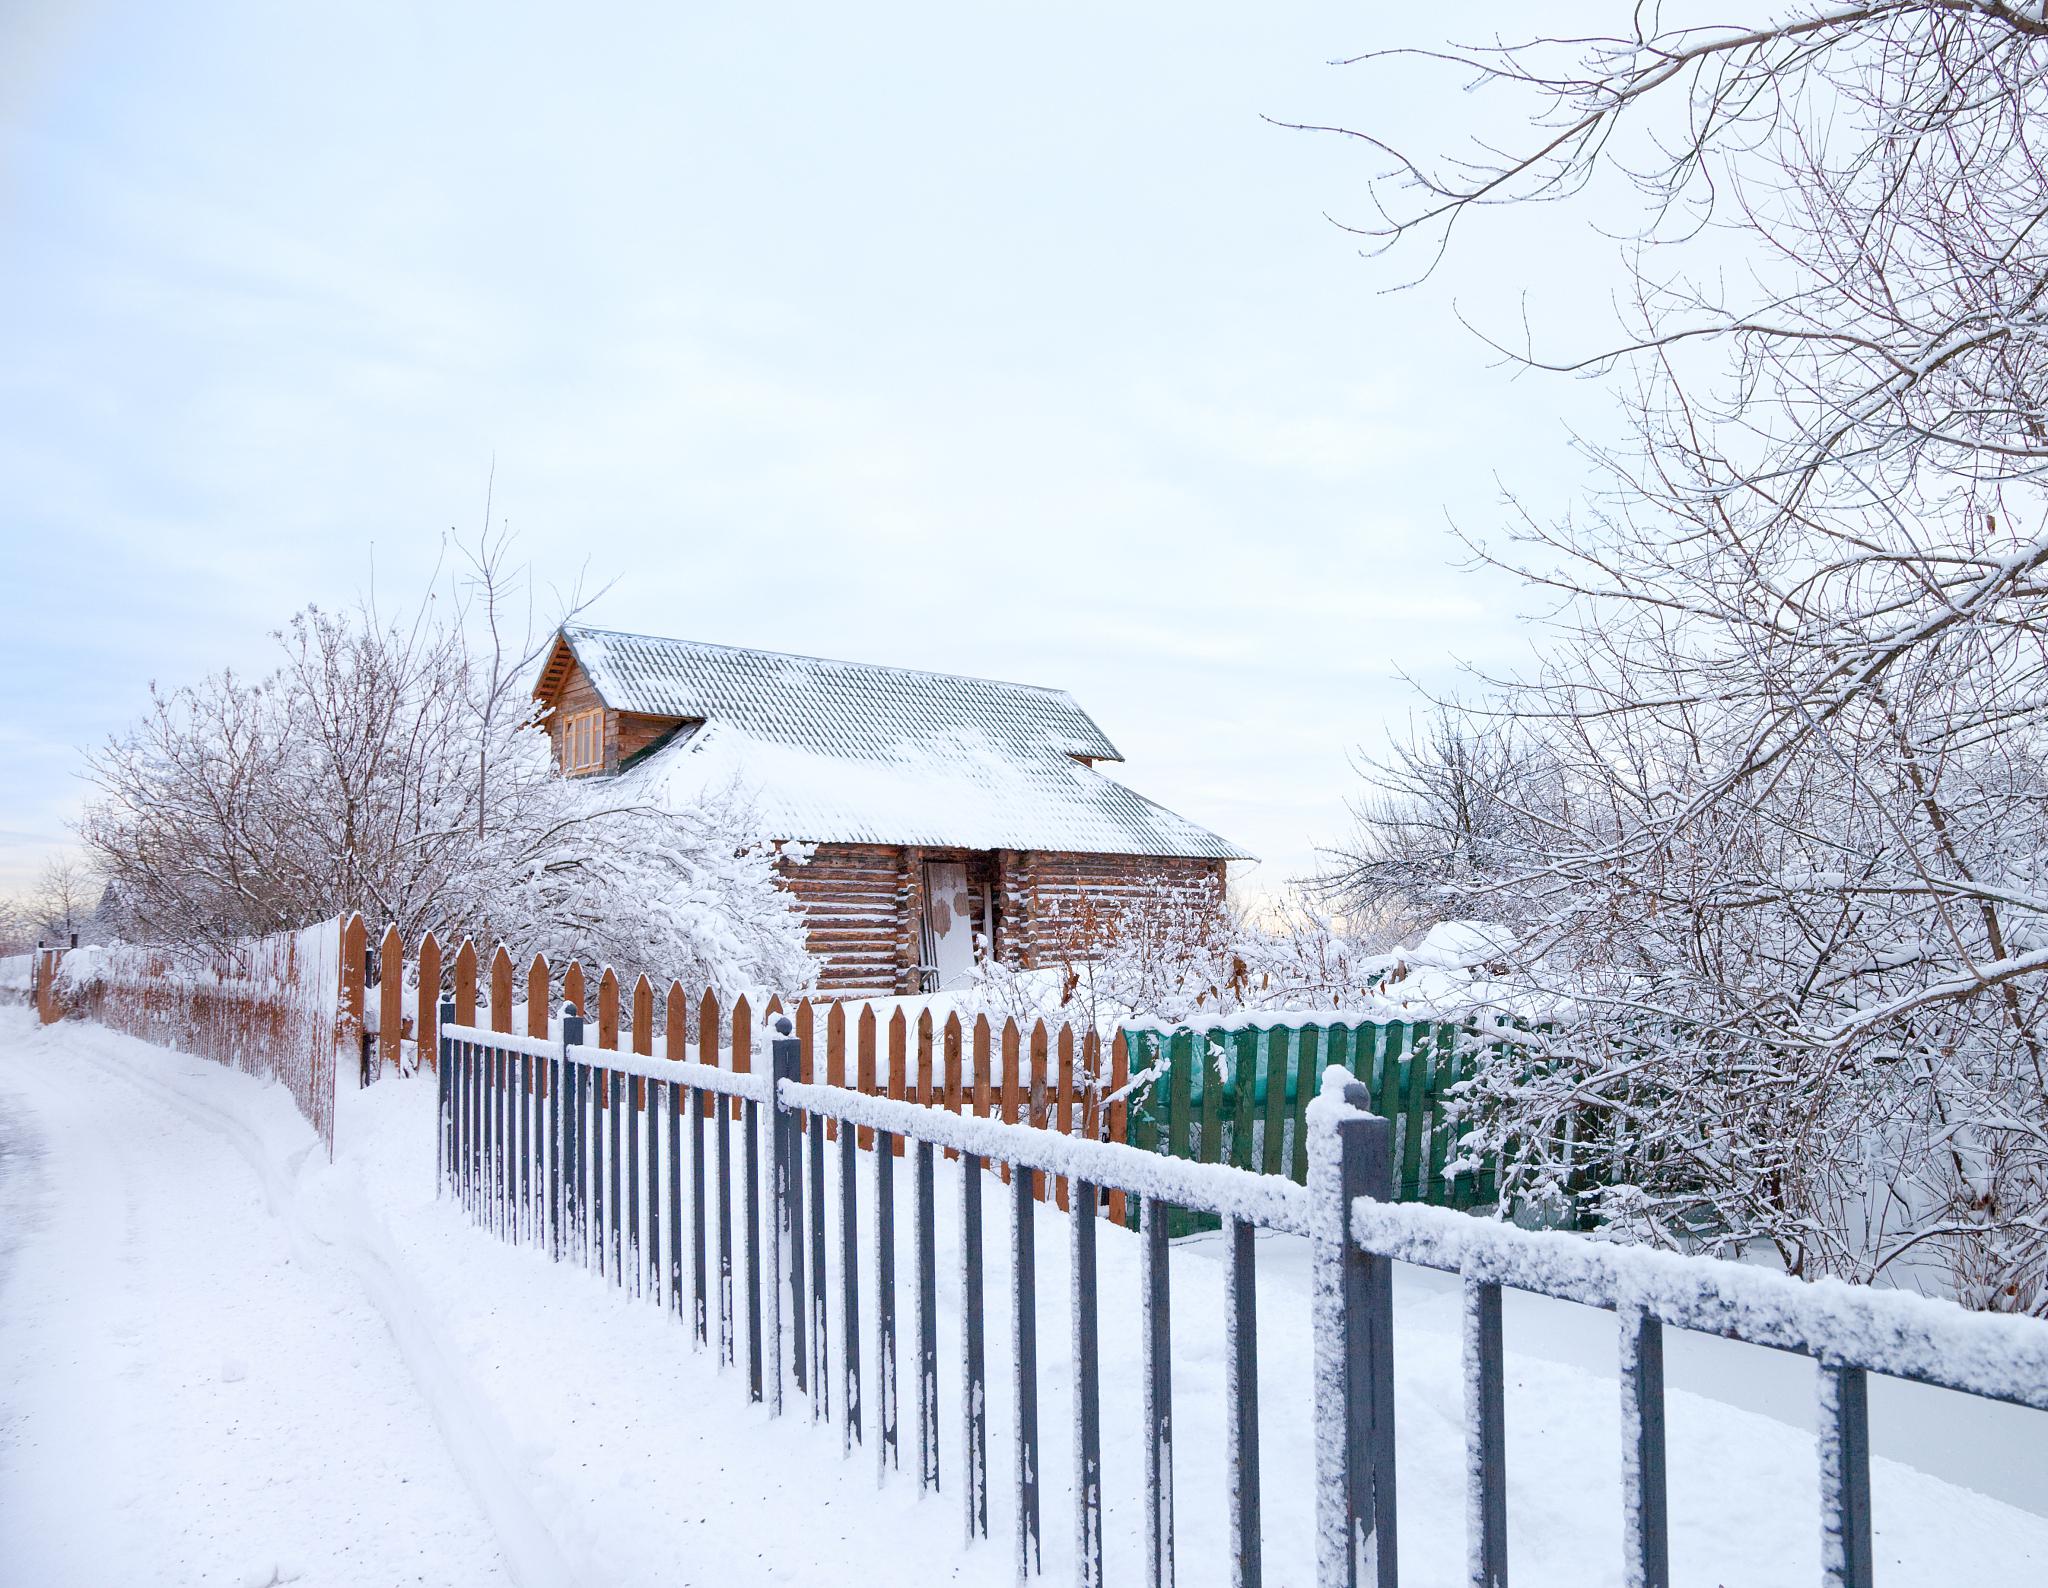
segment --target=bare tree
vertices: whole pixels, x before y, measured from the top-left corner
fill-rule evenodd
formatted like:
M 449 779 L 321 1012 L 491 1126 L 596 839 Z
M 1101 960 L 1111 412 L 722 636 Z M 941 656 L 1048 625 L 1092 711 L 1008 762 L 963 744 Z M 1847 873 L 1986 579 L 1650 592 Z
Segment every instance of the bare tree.
M 1473 1096 L 1474 1145 L 1509 1155 L 1513 1183 L 1529 1195 L 1559 1190 L 1598 1148 L 1612 1226 L 1654 1240 L 1772 1241 L 1793 1271 L 1941 1283 L 1976 1306 L 2048 1313 L 2048 627 L 2048 227 L 2048 23 L 2039 6 L 1991 0 L 1889 0 L 1861 5 L 1794 5 L 1756 26 L 1668 27 L 1653 7 L 1613 36 L 1446 51 L 1425 57 L 1531 101 L 1532 135 L 1521 148 L 1414 157 L 1363 133 L 1391 162 L 1363 231 L 1386 249 L 1421 241 L 1434 259 L 1475 209 L 1597 192 L 1602 171 L 1624 173 L 1647 204 L 1622 253 L 1626 316 L 1619 335 L 1589 350 L 1503 349 L 1529 365 L 1609 375 L 1625 403 L 1625 441 L 1586 449 L 1597 486 L 1574 514 L 1519 510 L 1508 544 L 1475 548 L 1556 598 L 1541 665 L 1488 683 L 1557 771 L 1574 818 L 1529 855 L 1516 886 L 1545 903 L 1524 932 L 1518 970 L 1533 988 L 1576 997 L 1583 1017 L 1553 1038 L 1551 1066 L 1494 1066 Z
M 68 944 L 73 934 L 85 934 L 91 926 L 105 885 L 104 879 L 76 855 L 67 854 L 50 857 L 41 868 L 36 886 L 26 902 L 27 923 L 33 936 L 58 947 Z
M 89 758 L 96 791 L 80 830 L 143 934 L 159 944 L 216 943 L 357 910 L 414 940 L 427 929 L 502 939 L 553 954 L 646 966 L 707 986 L 807 987 L 813 973 L 793 904 L 738 800 L 709 799 L 682 811 L 654 807 L 604 781 L 574 784 L 556 776 L 521 687 L 551 634 L 511 609 L 525 598 L 524 572 L 508 565 L 506 537 L 488 532 L 459 552 L 468 567 L 397 622 L 382 620 L 373 601 L 341 614 L 308 607 L 279 632 L 282 665 L 256 684 L 223 672 L 193 687 L 153 692 L 150 713 Z
M 1328 852 L 1316 889 L 1351 914 L 1392 906 L 1411 926 L 1452 918 L 1521 919 L 1530 903 L 1521 891 L 1526 857 L 1545 848 L 1570 819 L 1560 807 L 1564 793 L 1537 739 L 1520 731 L 1513 720 L 1495 721 L 1444 702 L 1384 758 L 1361 763 L 1368 792 L 1353 803 L 1354 835 L 1349 846 Z

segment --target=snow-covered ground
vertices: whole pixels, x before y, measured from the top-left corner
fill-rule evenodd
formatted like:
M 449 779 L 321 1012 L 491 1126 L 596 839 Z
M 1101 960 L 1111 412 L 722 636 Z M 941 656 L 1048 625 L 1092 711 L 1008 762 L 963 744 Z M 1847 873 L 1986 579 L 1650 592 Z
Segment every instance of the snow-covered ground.
M 327 1166 L 282 1089 L 87 1026 L 34 1027 L 25 1011 L 0 1009 L 0 1583 L 900 1583 L 1009 1581 L 1006 1202 L 989 1196 L 992 1542 L 964 1548 L 957 1495 L 957 1268 L 952 1245 L 953 1170 L 942 1175 L 941 1329 L 945 1495 L 920 1499 L 909 1467 L 878 1484 L 872 1444 L 848 1460 L 797 1398 L 777 1424 L 655 1307 L 480 1232 L 434 1194 L 430 1084 L 397 1081 L 342 1096 L 338 1164 Z M 1810 1584 L 1819 1578 L 1811 1364 L 1772 1353 L 1672 1335 L 1671 1473 L 1675 1579 L 1684 1584 Z M 1876 1386 L 1872 1417 L 1880 1456 L 1874 1474 L 1880 1580 L 1899 1584 L 2034 1580 L 2048 1572 L 2048 1418 L 1903 1386 Z M 1517 1584 L 1619 1581 L 1619 1460 L 1611 1319 L 1554 1304 L 1509 1300 L 1510 1539 Z M 1446 1585 L 1463 1580 L 1462 1416 L 1456 1295 L 1438 1277 L 1403 1271 L 1397 1286 L 1402 1580 Z M 1261 1243 L 1260 1339 L 1267 1582 L 1311 1580 L 1306 1263 L 1291 1240 Z M 1180 1581 L 1224 1581 L 1223 1346 L 1217 1243 L 1193 1240 L 1174 1252 Z M 1135 1241 L 1102 1231 L 1104 1422 L 1111 1582 L 1140 1576 Z M 1046 1575 L 1069 1577 L 1067 1247 L 1064 1219 L 1047 1208 L 1038 1225 Z M 899 1180 L 900 1276 L 910 1275 L 907 1176 Z

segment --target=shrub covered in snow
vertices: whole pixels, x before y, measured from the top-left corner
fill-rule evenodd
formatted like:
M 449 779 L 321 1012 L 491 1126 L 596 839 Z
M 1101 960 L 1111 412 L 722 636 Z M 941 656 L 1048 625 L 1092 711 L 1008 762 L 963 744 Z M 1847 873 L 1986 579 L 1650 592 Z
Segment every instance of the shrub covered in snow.
M 1047 965 L 1028 971 L 1000 963 L 986 963 L 956 1002 L 967 1012 L 1094 1025 L 1103 1030 L 1136 1017 L 1175 1023 L 1256 1010 L 1332 1009 L 1357 1003 L 1394 965 L 1387 932 L 1337 918 L 1302 896 L 1291 895 L 1261 915 L 1201 899 L 1168 901 L 1137 910 L 1113 910 L 1085 898 L 1057 920 Z

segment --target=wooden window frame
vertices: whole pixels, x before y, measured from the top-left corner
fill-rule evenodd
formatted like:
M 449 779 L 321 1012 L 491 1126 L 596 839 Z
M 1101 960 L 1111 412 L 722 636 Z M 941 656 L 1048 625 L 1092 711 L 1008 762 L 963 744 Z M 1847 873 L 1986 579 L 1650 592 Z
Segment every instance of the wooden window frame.
M 604 762 L 605 739 L 602 708 L 565 714 L 561 726 L 561 769 L 565 775 L 579 775 L 602 770 Z

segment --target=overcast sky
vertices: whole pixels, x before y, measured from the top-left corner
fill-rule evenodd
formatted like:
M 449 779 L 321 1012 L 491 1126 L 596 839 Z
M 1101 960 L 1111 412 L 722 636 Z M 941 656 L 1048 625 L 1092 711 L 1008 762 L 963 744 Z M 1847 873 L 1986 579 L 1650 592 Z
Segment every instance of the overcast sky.
M 1564 430 L 1605 421 L 1597 389 L 1509 376 L 1455 315 L 1573 330 L 1604 318 L 1606 250 L 1575 215 L 1472 231 L 1441 276 L 1409 293 L 1326 217 L 1362 219 L 1371 150 L 1261 120 L 1343 121 L 1432 143 L 1483 109 L 1445 75 L 1326 64 L 1396 39 L 1441 44 L 1443 23 L 1360 5 L 961 5 L 71 4 L 0 0 L 0 515 L 9 616 L 0 633 L 10 704 L 0 729 L 0 888 L 24 882 L 81 805 L 80 750 L 140 711 L 149 684 L 269 665 L 269 632 L 299 605 L 360 594 L 412 595 L 450 525 L 475 528 L 494 458 L 498 509 L 545 581 L 617 580 L 588 618 L 618 628 L 1024 680 L 1069 688 L 1126 753 L 1131 784 L 1260 854 L 1267 883 L 1301 872 L 1346 828 L 1352 757 L 1403 726 L 1416 701 L 1400 671 L 1443 685 L 1456 658 L 1505 659 L 1527 643 L 1521 590 L 1459 569 L 1450 520 L 1484 534 L 1500 521 L 1497 477 L 1544 505 L 1563 505 L 1580 477 Z M 1460 7 L 1475 34 L 1524 26 L 1525 7 Z

